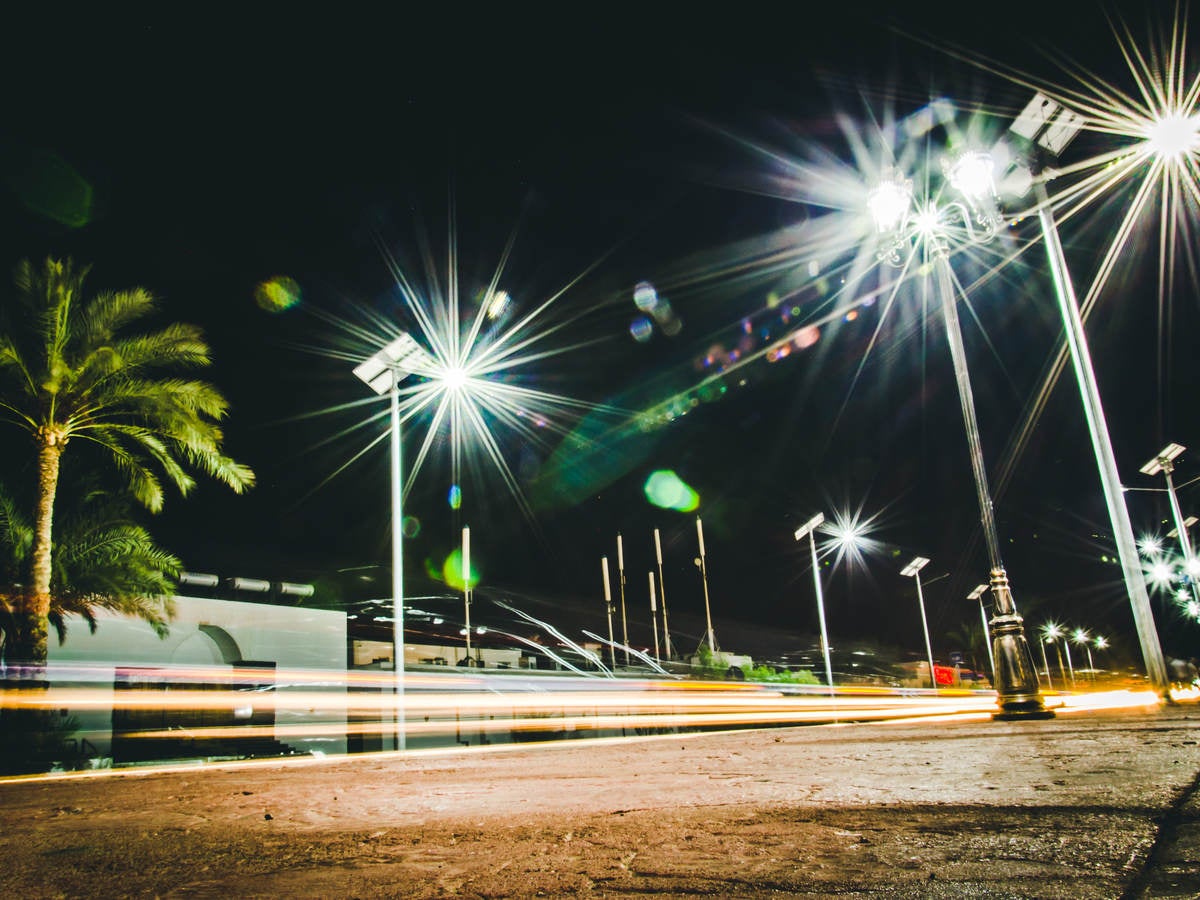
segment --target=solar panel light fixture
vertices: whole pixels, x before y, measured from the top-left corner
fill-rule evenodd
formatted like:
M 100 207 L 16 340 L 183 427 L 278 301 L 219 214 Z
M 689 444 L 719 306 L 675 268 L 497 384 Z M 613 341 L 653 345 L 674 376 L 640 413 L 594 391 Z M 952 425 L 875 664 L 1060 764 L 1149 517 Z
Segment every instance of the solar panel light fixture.
M 1183 522 L 1183 527 L 1188 530 L 1200 520 L 1195 516 L 1187 516 Z M 1167 538 L 1176 538 L 1179 536 L 1179 532 L 1178 528 L 1174 528 L 1167 533 Z
M 967 596 L 967 600 L 977 600 L 989 589 L 989 584 L 985 583 L 979 585 L 970 592 Z
M 907 577 L 914 577 L 931 561 L 927 558 L 917 556 L 901 571 L 901 575 Z
M 407 375 L 431 370 L 433 363 L 432 357 L 408 333 L 403 333 L 353 369 L 354 375 L 364 382 L 377 394 L 382 394 L 392 388 L 394 383 L 393 372 L 397 380 Z
M 1170 443 L 1165 447 L 1152 459 L 1143 465 L 1139 470 L 1142 474 L 1153 476 L 1165 471 L 1169 473 L 1174 470 L 1174 460 L 1187 449 L 1178 443 Z

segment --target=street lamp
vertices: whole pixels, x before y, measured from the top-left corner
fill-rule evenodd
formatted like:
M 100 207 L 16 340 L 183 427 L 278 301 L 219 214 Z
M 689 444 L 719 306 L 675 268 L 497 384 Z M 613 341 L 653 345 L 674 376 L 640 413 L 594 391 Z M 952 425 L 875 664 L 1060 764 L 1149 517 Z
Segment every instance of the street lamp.
M 1072 640 L 1077 646 L 1081 646 L 1085 648 L 1088 658 L 1089 680 L 1095 682 L 1095 673 L 1091 649 L 1091 636 L 1084 628 L 1076 628 L 1072 635 Z
M 926 647 L 931 686 L 936 692 L 937 686 L 933 657 L 928 628 L 921 581 L 919 572 L 931 561 L 927 558 L 917 556 L 900 572 L 903 577 L 913 577 L 916 583 L 923 630 Z
M 996 209 L 990 156 L 972 151 L 942 165 L 948 181 L 962 197 L 962 201 L 943 202 L 932 195 L 919 203 L 913 196 L 912 182 L 897 170 L 889 170 L 870 194 L 867 203 L 883 241 L 878 258 L 895 266 L 911 266 L 918 250 L 920 271 L 934 270 L 954 370 L 990 566 L 990 582 L 995 601 L 995 615 L 991 628 L 995 650 L 995 683 L 1000 708 L 995 718 L 1052 718 L 1041 697 L 1035 665 L 1025 638 L 1022 619 L 1017 611 L 1000 554 L 1000 545 L 987 478 L 966 357 L 958 315 L 953 272 L 948 258 L 951 239 L 980 245 L 993 239 L 1002 221 Z
M 622 535 L 618 531 L 617 538 L 618 583 L 621 611 L 621 617 L 625 663 L 628 668 L 630 664 L 629 640 L 628 636 L 625 599 L 625 579 Z
M 1084 124 L 1084 117 L 1038 92 L 1009 128 L 1010 132 L 1028 141 L 1035 159 L 1030 174 L 1035 186 L 1038 217 L 1047 254 L 1071 359 L 1081 394 L 1086 419 L 1108 511 L 1149 679 L 1160 691 L 1168 687 L 1165 665 L 1126 503 L 1079 309 L 1045 184 L 1049 176 L 1037 157 L 1057 158 Z
M 984 637 L 988 655 L 992 682 L 994 687 L 995 681 L 995 665 L 987 616 L 982 596 L 988 590 L 989 584 L 979 584 L 967 597 L 968 600 L 977 600 L 979 604 Z
M 1196 567 L 1188 531 L 1189 523 L 1183 518 L 1177 497 L 1172 477 L 1176 459 L 1187 449 L 1178 443 L 1170 443 L 1160 451 L 1156 456 L 1141 467 L 1140 472 L 1149 476 L 1157 475 L 1161 472 L 1165 477 L 1169 499 L 1175 526 L 1170 536 L 1177 535 L 1183 556 L 1184 569 L 1189 575 L 1189 582 L 1194 600 L 1200 602 L 1200 589 L 1196 582 Z
M 602 572 L 604 593 L 608 625 L 611 667 L 615 673 L 616 669 L 615 644 L 613 630 L 613 615 L 614 609 L 612 601 L 608 561 L 608 557 L 602 557 Z
M 716 647 L 711 615 L 709 593 L 707 578 L 705 546 L 701 519 L 697 516 L 696 525 L 698 538 L 699 554 L 696 563 L 702 576 L 703 590 L 705 603 L 706 625 L 706 632 L 709 649 L 712 654 L 716 654 Z
M 815 542 L 815 529 L 825 521 L 823 513 L 817 513 L 799 528 L 794 534 L 795 540 L 799 541 L 808 535 L 810 546 L 813 576 L 818 609 L 821 643 L 827 678 L 827 684 L 831 697 L 834 692 L 830 651 L 827 635 L 825 614 Z
M 464 604 L 464 610 L 466 643 L 466 656 L 465 665 L 470 668 L 473 664 L 471 652 L 471 635 L 470 612 L 471 599 L 470 576 L 470 534 L 469 527 L 464 526 L 462 530 L 462 551 L 461 556 Z
M 396 724 L 395 745 L 397 750 L 405 750 L 404 704 L 404 635 L 402 527 L 403 519 L 402 503 L 403 485 L 402 481 L 399 384 L 410 375 L 429 371 L 433 363 L 432 357 L 407 333 L 402 333 L 376 353 L 354 368 L 353 373 L 377 394 L 389 393 L 390 403 L 392 561 L 394 688 L 396 700 Z
M 664 648 L 667 659 L 673 659 L 673 651 L 669 632 L 665 585 L 663 577 L 663 560 L 659 529 L 654 528 L 654 537 L 662 611 Z
M 660 659 L 660 648 L 658 634 L 656 596 L 654 572 L 648 572 L 650 604 L 650 608 L 654 641 L 654 654 L 656 659 Z

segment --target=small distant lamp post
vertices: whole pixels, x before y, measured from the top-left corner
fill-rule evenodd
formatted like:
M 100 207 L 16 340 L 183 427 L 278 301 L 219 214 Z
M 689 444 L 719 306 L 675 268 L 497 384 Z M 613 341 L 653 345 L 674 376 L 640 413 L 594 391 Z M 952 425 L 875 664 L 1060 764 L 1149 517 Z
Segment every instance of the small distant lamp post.
M 988 620 L 982 596 L 988 590 L 989 584 L 979 584 L 967 597 L 968 600 L 977 600 L 979 604 L 984 637 L 988 655 L 992 684 L 995 685 L 995 665 L 992 648 Z
M 1184 569 L 1187 574 L 1192 593 L 1193 599 L 1200 601 L 1200 588 L 1197 584 L 1196 561 L 1192 550 L 1188 528 L 1188 522 L 1184 520 L 1177 497 L 1172 477 L 1175 466 L 1175 461 L 1186 448 L 1178 443 L 1170 443 L 1160 451 L 1156 456 L 1141 467 L 1140 472 L 1151 477 L 1160 473 L 1165 477 L 1168 495 L 1174 521 L 1176 526 L 1172 533 L 1177 534 L 1183 556 Z
M 620 600 L 623 641 L 625 661 L 626 666 L 630 666 L 630 658 L 625 599 L 625 581 L 622 535 L 617 533 L 618 583 Z
M 937 685 L 933 655 L 932 653 L 922 588 L 919 572 L 931 561 L 927 558 L 917 556 L 900 572 L 903 577 L 914 577 L 916 584 L 923 631 L 927 652 L 927 656 L 931 686 L 936 691 Z
M 657 622 L 657 610 L 654 572 L 648 572 L 649 580 L 649 587 L 650 607 L 654 640 L 654 655 L 657 660 L 660 656 L 660 651 Z
M 702 576 L 703 589 L 705 604 L 707 642 L 711 653 L 715 654 L 717 650 L 711 616 L 709 592 L 707 579 L 705 545 L 701 518 L 697 517 L 696 524 L 698 539 L 699 555 L 696 562 Z
M 405 750 L 404 701 L 404 632 L 402 528 L 403 522 L 402 497 L 403 493 L 399 399 L 399 385 L 409 375 L 429 371 L 433 363 L 432 357 L 407 333 L 403 333 L 353 369 L 354 374 L 377 394 L 389 393 L 390 399 L 392 562 L 394 685 L 396 701 L 396 722 L 395 745 L 397 750 Z
M 471 599 L 470 576 L 470 534 L 469 527 L 464 526 L 462 530 L 462 571 L 464 602 L 464 608 L 466 643 L 466 658 L 465 665 L 470 668 L 473 664 L 471 649 L 471 632 L 470 613 Z
M 1076 628 L 1072 635 L 1072 641 L 1078 646 L 1082 646 L 1086 651 L 1088 659 L 1089 681 L 1095 681 L 1095 673 L 1091 650 L 1091 636 L 1084 628 Z
M 825 612 L 819 570 L 819 566 L 815 543 L 815 529 L 825 522 L 824 513 L 818 513 L 800 527 L 794 535 L 796 541 L 802 540 L 806 535 L 809 539 L 814 582 L 819 618 L 821 644 L 824 660 L 827 679 L 827 684 L 831 697 L 834 692 L 830 651 L 827 635 Z
M 613 617 L 614 609 L 611 594 L 609 570 L 607 557 L 602 557 L 602 567 L 603 585 L 608 625 L 610 654 L 610 662 L 613 670 L 616 671 L 615 643 L 613 629 Z
M 663 559 L 659 529 L 654 528 L 654 537 L 662 611 L 664 648 L 666 659 L 673 659 L 673 651 L 669 632 L 665 585 L 663 574 Z

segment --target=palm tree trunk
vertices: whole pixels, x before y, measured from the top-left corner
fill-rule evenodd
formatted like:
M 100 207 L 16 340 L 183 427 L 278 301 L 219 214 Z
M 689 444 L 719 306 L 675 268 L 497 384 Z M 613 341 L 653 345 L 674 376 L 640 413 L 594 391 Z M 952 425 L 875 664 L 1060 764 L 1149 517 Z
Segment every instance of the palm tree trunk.
M 23 607 L 17 611 L 14 646 L 7 655 L 10 673 L 25 681 L 43 681 L 48 653 L 48 617 L 51 601 L 53 510 L 64 443 L 55 434 L 43 434 L 39 436 L 38 457 L 38 499 L 35 515 L 32 554 L 31 582 L 26 588 Z

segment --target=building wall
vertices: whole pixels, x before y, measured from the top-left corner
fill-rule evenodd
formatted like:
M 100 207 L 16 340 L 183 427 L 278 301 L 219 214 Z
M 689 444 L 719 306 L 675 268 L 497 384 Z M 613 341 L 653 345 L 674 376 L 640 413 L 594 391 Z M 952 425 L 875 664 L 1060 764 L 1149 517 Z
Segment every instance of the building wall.
M 52 634 L 48 654 L 48 675 L 53 685 L 87 686 L 95 704 L 67 708 L 79 723 L 79 738 L 86 738 L 100 757 L 111 756 L 113 685 L 119 670 L 177 667 L 202 675 L 208 671 L 218 683 L 240 663 L 274 663 L 274 689 L 280 696 L 280 707 L 275 716 L 275 739 L 301 752 L 345 753 L 345 684 L 347 641 L 345 613 L 339 612 L 191 597 L 177 597 L 168 637 L 162 639 L 142 620 L 98 610 L 96 633 L 90 633 L 86 622 L 76 616 L 67 618 L 67 638 L 61 646 Z M 286 709 L 286 695 L 310 690 L 330 697 L 328 706 L 316 703 L 299 710 Z M 287 733 L 288 727 L 303 727 L 310 723 L 334 733 L 301 735 Z M 327 672 L 331 677 L 326 681 L 319 676 Z

